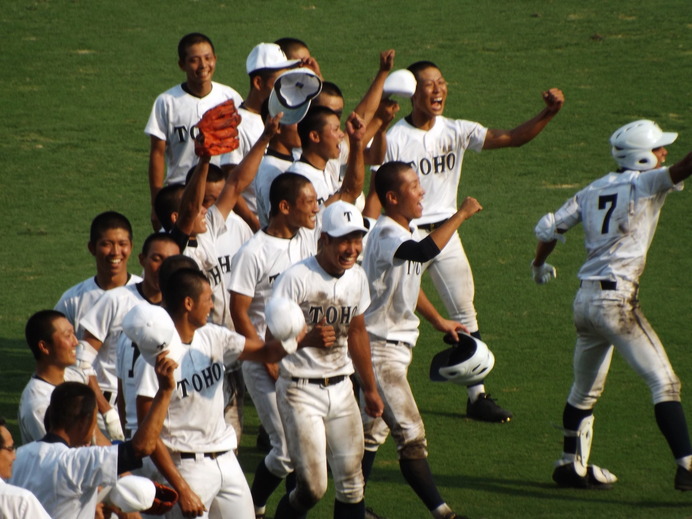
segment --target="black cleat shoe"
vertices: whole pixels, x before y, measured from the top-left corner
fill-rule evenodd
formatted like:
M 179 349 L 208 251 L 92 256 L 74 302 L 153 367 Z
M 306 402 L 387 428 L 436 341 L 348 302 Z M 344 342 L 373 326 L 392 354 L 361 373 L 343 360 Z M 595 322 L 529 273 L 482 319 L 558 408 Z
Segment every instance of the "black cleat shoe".
M 505 423 L 511 421 L 513 415 L 511 412 L 501 408 L 489 394 L 481 393 L 478 398 L 473 404 L 467 399 L 467 410 L 466 408 L 467 417 L 479 421 L 498 423 Z
M 678 465 L 675 477 L 675 484 L 674 482 L 675 489 L 682 491 L 688 491 L 692 490 L 692 471 L 689 470 L 679 465 Z
M 617 481 L 617 477 L 605 469 L 592 465 L 587 465 L 586 475 L 580 475 L 576 469 L 574 463 L 566 463 L 555 467 L 552 477 L 553 481 L 560 487 L 565 488 L 572 488 L 598 490 L 612 490 L 613 484 Z
M 365 516 L 364 514 L 365 519 L 385 519 L 384 517 L 374 512 L 372 508 L 366 506 L 365 511 Z

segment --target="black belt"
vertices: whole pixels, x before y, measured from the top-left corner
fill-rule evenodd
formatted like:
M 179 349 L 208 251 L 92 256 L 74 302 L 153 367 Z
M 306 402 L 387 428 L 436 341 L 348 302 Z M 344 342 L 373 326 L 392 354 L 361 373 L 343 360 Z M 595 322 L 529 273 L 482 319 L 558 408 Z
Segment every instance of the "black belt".
M 617 284 L 615 281 L 603 280 L 597 280 L 600 284 L 602 290 L 613 290 L 611 291 L 617 290 Z M 581 281 L 580 283 L 580 287 L 582 285 Z
M 418 225 L 418 229 L 421 229 L 430 232 L 442 226 L 448 219 L 445 219 L 440 221 L 431 223 Z
M 348 377 L 345 375 L 338 376 L 321 378 L 308 378 L 292 377 L 291 380 L 295 382 L 305 382 L 313 384 L 317 384 L 325 387 L 337 384 L 341 382 Z
M 218 452 L 211 452 L 199 453 L 206 457 L 211 459 L 215 459 L 225 454 L 230 451 L 222 451 Z M 180 452 L 180 459 L 196 459 L 198 453 L 186 452 Z

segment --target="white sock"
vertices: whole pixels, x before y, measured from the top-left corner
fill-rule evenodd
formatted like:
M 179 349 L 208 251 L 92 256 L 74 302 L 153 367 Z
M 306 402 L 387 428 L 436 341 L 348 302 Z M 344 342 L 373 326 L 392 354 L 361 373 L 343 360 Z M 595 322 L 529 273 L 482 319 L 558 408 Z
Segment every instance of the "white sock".
M 453 512 L 451 508 L 445 503 L 443 503 L 435 509 L 431 511 L 432 516 L 436 519 L 444 519 L 445 516 Z
M 681 458 L 676 459 L 677 464 L 688 470 L 692 470 L 692 455 L 688 455 Z
M 467 392 L 469 400 L 473 404 L 478 399 L 481 394 L 485 393 L 485 388 L 484 384 L 478 384 L 473 386 L 467 387 Z

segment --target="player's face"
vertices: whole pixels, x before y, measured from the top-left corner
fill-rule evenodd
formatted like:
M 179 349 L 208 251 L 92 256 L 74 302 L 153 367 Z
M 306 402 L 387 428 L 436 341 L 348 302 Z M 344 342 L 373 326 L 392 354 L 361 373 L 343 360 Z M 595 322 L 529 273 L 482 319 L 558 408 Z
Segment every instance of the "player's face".
M 67 367 L 76 363 L 76 349 L 78 342 L 72 325 L 65 317 L 59 317 L 53 321 L 53 326 L 54 330 L 51 336 L 50 343 L 48 347 L 52 354 L 54 363 L 63 367 Z
M 216 203 L 225 185 L 225 180 L 221 180 L 216 182 L 206 182 L 205 186 L 205 190 L 203 202 L 203 206 L 208 209 L 209 208 Z
M 202 206 L 196 218 L 193 223 L 193 227 L 191 235 L 194 236 L 201 234 L 207 231 L 207 223 L 206 219 L 207 209 L 206 207 Z
M 443 114 L 447 95 L 447 83 L 439 69 L 430 67 L 418 73 L 416 91 L 412 97 L 413 111 L 419 115 L 429 118 L 433 118 Z
M 398 205 L 398 210 L 408 221 L 422 216 L 423 208 L 422 202 L 425 192 L 421 184 L 418 175 L 411 168 L 400 174 L 400 186 L 397 193 Z
M 315 106 L 324 106 L 331 109 L 337 114 L 340 120 L 343 113 L 344 107 L 344 101 L 342 97 L 322 93 L 318 95 L 315 101 Z
M 10 431 L 5 427 L 3 425 L 0 429 L 0 436 L 2 436 L 3 442 L 3 446 L 0 450 L 0 478 L 7 480 L 12 476 L 12 466 L 16 458 L 16 453 L 14 449 L 14 443 Z
M 320 155 L 324 157 L 326 160 L 340 157 L 340 144 L 344 138 L 344 134 L 340 127 L 340 121 L 336 115 L 327 115 L 323 128 L 318 132 L 319 136 L 319 145 Z
M 356 231 L 341 237 L 336 238 L 323 234 L 322 249 L 318 255 L 321 259 L 320 264 L 327 272 L 335 276 L 339 276 L 354 266 L 359 255 L 362 251 L 363 246 L 362 242 L 363 238 L 363 232 Z
M 287 219 L 289 226 L 296 228 L 305 227 L 309 229 L 314 229 L 316 224 L 316 220 L 319 209 L 316 192 L 312 183 L 307 183 L 301 189 L 294 205 L 289 205 L 289 211 Z
M 156 292 L 160 291 L 158 275 L 160 267 L 165 259 L 174 255 L 180 254 L 180 249 L 176 244 L 168 241 L 154 241 L 150 246 L 147 255 L 140 254 L 139 259 L 144 272 L 144 283 Z
M 100 237 L 95 244 L 90 243 L 89 248 L 96 261 L 97 272 L 113 276 L 125 273 L 127 270 L 127 262 L 130 256 L 132 249 L 132 244 L 129 233 L 124 229 L 115 228 L 106 230 Z
M 186 50 L 186 56 L 184 60 L 179 62 L 179 66 L 185 73 L 187 78 L 187 82 L 194 85 L 198 85 L 211 82 L 215 70 L 216 62 L 216 57 L 212 48 L 207 42 L 201 42 L 189 46 Z
M 204 282 L 202 291 L 197 299 L 192 301 L 191 307 L 188 313 L 188 320 L 197 328 L 204 326 L 208 322 L 208 318 L 213 308 L 212 290 L 210 285 Z
M 660 148 L 653 149 L 652 152 L 656 157 L 658 160 L 656 167 L 661 167 L 665 162 L 668 153 L 666 148 L 664 147 L 658 147 Z

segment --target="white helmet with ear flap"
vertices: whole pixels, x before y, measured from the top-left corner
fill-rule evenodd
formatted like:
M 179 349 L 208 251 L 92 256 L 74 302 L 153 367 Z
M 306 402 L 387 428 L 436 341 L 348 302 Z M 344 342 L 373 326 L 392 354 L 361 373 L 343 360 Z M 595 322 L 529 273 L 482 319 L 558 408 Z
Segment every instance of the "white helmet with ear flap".
M 638 120 L 625 125 L 614 132 L 610 139 L 612 155 L 621 168 L 632 170 L 643 171 L 655 168 L 658 160 L 651 150 L 673 143 L 677 138 L 678 134 L 674 132 L 663 132 L 655 122 L 648 120 Z
M 485 343 L 467 334 L 458 332 L 459 342 L 454 342 L 449 335 L 445 336 L 445 341 L 453 346 L 435 355 L 431 363 L 429 376 L 432 381 L 449 381 L 463 385 L 475 384 L 484 380 L 494 367 L 494 356 Z

